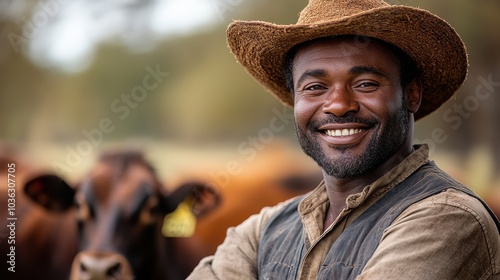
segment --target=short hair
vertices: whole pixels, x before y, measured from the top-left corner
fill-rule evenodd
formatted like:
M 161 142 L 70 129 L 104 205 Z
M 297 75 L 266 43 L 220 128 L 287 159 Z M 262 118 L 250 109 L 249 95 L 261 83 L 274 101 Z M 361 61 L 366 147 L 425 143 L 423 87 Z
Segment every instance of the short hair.
M 388 48 L 399 60 L 400 83 L 403 90 L 414 78 L 418 78 L 421 74 L 416 62 L 405 52 L 398 47 L 387 42 L 374 38 L 355 35 L 341 35 L 337 36 L 323 37 L 304 42 L 297 45 L 292 48 L 286 53 L 284 61 L 283 70 L 286 82 L 286 87 L 292 95 L 294 93 L 293 78 L 293 62 L 296 54 L 299 48 L 315 42 L 336 38 L 354 38 L 359 39 L 359 37 L 364 38 L 367 40 L 375 40 Z

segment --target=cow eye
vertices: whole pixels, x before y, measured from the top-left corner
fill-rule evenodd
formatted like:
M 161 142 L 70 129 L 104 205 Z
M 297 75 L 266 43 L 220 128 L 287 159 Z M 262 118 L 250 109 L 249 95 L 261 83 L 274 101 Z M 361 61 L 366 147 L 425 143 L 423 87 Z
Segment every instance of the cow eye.
M 151 216 L 155 216 L 160 214 L 160 205 L 158 200 L 157 197 L 151 197 L 145 207 L 147 208 L 145 209 Z
M 131 221 L 135 223 L 139 220 L 140 223 L 149 223 L 152 221 L 152 217 L 158 204 L 158 199 L 155 190 L 156 186 L 148 182 L 143 182 L 132 200 L 129 205 L 130 209 L 131 217 Z
M 156 196 L 151 196 L 146 200 L 138 214 L 137 218 L 138 218 L 140 223 L 143 224 L 149 224 L 154 223 L 155 219 L 158 215 L 160 213 L 160 209 L 158 200 Z

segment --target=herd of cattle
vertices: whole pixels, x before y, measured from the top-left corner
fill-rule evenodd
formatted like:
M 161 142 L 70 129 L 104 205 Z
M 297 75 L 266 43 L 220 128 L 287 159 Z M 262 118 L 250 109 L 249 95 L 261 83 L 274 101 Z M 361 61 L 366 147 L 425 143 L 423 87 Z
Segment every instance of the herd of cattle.
M 167 186 L 160 180 L 154 167 L 147 161 L 142 153 L 137 151 L 114 151 L 102 154 L 91 170 L 76 183 L 70 183 L 54 174 L 41 171 L 7 147 L 1 147 L 0 152 L 0 177 L 2 189 L 8 179 L 8 163 L 16 162 L 15 239 L 14 247 L 8 241 L 9 228 L 0 228 L 0 279 L 37 279 L 41 280 L 76 279 L 106 280 L 111 279 L 184 279 L 203 257 L 213 253 L 224 238 L 227 228 L 239 223 L 250 215 L 256 213 L 264 206 L 271 205 L 311 190 L 321 181 L 321 174 L 317 168 L 304 168 L 298 163 L 275 162 L 279 157 L 272 155 L 254 163 L 238 176 L 234 176 L 227 186 L 221 188 L 209 180 L 183 180 L 177 187 Z M 180 209 L 180 205 L 188 206 L 190 216 L 177 216 L 196 219 L 194 234 L 184 237 L 165 237 L 163 224 L 166 216 Z M 7 204 L 9 192 L 3 188 L 0 192 L 0 223 L 2 227 L 8 221 Z M 6 268 L 14 264 L 13 272 Z M 12 259 L 12 247 L 15 255 Z

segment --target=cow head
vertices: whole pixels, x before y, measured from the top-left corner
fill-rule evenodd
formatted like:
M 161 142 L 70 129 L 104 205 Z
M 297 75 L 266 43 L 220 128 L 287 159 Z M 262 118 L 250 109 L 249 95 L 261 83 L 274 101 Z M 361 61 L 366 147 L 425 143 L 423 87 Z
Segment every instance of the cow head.
M 175 210 L 180 203 L 189 198 L 192 212 L 198 218 L 218 206 L 219 198 L 216 192 L 206 185 L 197 182 L 187 183 L 166 194 L 153 169 L 144 159 L 141 153 L 133 152 L 104 154 L 93 169 L 77 186 L 73 187 L 57 176 L 53 175 L 44 175 L 30 180 L 25 186 L 25 192 L 34 201 L 51 211 L 66 211 L 74 209 L 78 225 L 80 251 L 75 258 L 72 266 L 71 279 L 91 279 L 95 280 L 106 279 L 149 279 L 166 278 L 169 273 L 165 269 L 168 264 L 168 242 L 161 235 L 161 228 L 164 216 Z

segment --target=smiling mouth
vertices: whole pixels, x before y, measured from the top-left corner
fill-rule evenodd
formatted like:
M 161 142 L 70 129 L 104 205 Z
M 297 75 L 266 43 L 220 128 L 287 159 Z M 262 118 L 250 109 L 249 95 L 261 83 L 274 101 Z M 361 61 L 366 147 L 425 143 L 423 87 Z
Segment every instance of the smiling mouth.
M 354 135 L 362 132 L 366 130 L 366 129 L 357 128 L 353 128 L 349 129 L 345 128 L 343 129 L 338 129 L 328 130 L 324 130 L 324 133 L 329 136 L 336 137 L 342 137 Z

